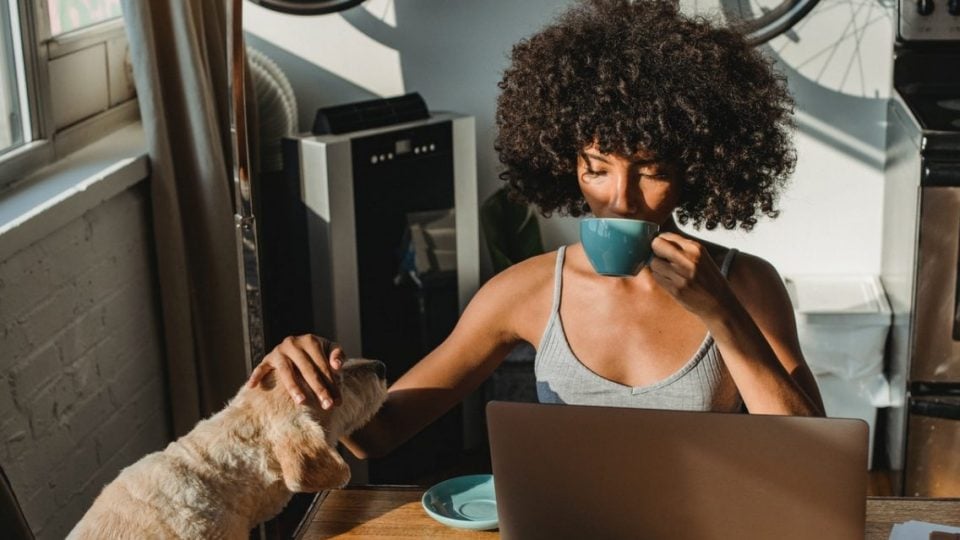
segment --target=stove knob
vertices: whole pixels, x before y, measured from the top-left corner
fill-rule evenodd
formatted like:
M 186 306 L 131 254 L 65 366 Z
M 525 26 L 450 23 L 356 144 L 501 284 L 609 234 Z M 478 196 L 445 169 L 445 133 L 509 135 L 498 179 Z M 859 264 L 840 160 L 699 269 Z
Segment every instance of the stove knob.
M 960 15 L 960 0 L 948 0 L 947 6 L 948 12 L 951 16 L 956 16 Z
M 934 8 L 933 0 L 917 0 L 917 10 L 920 15 L 924 16 L 929 15 L 933 12 Z

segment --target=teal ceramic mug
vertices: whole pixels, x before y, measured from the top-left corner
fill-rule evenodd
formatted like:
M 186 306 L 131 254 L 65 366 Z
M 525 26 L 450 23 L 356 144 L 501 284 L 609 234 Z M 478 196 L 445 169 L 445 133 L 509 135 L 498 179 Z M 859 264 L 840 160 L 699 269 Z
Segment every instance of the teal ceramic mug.
M 580 223 L 580 238 L 586 254 L 596 272 L 602 275 L 625 277 L 637 275 L 652 259 L 653 254 L 651 243 L 660 230 L 656 223 L 640 220 L 617 218 L 584 218 Z

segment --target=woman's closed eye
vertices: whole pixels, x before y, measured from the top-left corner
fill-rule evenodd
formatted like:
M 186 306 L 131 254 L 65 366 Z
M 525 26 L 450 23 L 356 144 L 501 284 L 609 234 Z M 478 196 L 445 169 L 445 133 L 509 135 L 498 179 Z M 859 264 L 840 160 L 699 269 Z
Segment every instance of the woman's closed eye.
M 670 176 L 669 175 L 665 167 L 655 164 L 648 164 L 638 168 L 638 174 L 642 177 L 650 178 L 659 180 L 666 179 Z
M 660 171 L 640 171 L 637 175 L 641 178 L 649 178 L 655 180 L 664 180 L 668 179 L 668 174 Z M 605 170 L 600 170 L 586 169 L 582 175 L 583 179 L 590 180 L 598 179 L 607 176 L 608 172 Z

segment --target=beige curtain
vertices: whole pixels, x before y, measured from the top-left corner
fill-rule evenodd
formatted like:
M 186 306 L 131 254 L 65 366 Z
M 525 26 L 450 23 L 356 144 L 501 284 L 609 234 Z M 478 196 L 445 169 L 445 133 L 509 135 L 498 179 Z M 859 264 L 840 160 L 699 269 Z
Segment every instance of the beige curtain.
M 226 0 L 123 0 L 123 8 L 141 113 L 150 154 L 153 221 L 159 272 L 173 428 L 176 437 L 190 430 L 197 420 L 220 409 L 242 384 L 246 374 L 244 358 L 240 292 L 233 218 L 232 174 L 228 85 Z

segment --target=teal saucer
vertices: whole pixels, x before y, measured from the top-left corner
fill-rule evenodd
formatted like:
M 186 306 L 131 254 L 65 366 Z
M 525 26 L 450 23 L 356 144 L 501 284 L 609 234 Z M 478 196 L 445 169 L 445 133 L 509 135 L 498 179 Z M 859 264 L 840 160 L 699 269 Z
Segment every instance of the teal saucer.
M 452 478 L 434 485 L 425 492 L 421 501 L 426 512 L 430 517 L 447 526 L 473 530 L 497 529 L 498 523 L 493 477 L 488 474 L 462 476 Z

